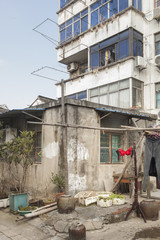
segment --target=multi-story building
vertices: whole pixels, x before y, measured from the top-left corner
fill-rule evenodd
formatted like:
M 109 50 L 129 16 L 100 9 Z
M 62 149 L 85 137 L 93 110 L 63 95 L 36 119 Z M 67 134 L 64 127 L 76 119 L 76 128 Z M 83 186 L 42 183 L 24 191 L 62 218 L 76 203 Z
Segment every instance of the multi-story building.
M 122 108 L 132 108 L 142 110 L 151 113 L 159 114 L 160 102 L 160 0 L 67 0 L 59 0 L 58 22 L 59 26 L 59 34 L 58 61 L 67 65 L 67 69 L 71 76 L 65 82 L 65 96 L 78 99 L 85 99 L 89 101 Z M 57 84 L 57 98 L 61 97 L 61 85 Z

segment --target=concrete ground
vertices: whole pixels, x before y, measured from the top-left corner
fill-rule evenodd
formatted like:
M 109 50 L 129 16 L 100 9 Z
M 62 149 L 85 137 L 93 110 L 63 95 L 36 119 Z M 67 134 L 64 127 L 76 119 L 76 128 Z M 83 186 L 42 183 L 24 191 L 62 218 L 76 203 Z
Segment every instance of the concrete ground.
M 131 206 L 129 198 L 128 203 L 122 206 L 117 206 L 106 208 L 100 208 L 94 205 L 87 207 L 76 207 L 75 211 L 69 214 L 59 214 L 57 210 L 40 216 L 29 220 L 24 220 L 17 222 L 16 221 L 17 216 L 10 213 L 8 208 L 0 210 L 0 240 L 59 240 L 68 239 L 69 235 L 68 233 L 68 229 L 72 223 L 76 222 L 80 222 L 85 225 L 86 229 L 86 240 L 105 240 L 109 239 L 114 240 L 128 240 L 145 239 L 149 240 L 160 239 L 160 233 L 159 228 L 160 224 L 160 220 L 154 221 L 148 221 L 145 224 L 142 218 L 138 218 L 135 214 L 131 214 L 128 220 L 124 221 L 126 214 Z

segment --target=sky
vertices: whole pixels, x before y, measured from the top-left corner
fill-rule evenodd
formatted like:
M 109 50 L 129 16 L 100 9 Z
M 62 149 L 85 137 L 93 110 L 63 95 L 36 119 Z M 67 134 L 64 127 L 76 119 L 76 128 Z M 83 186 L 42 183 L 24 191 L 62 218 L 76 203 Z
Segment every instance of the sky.
M 17 109 L 26 108 L 34 102 L 38 95 L 56 99 L 56 90 L 55 81 L 33 75 L 32 73 L 38 74 L 59 81 L 62 79 L 68 79 L 68 74 L 49 69 L 48 66 L 62 71 L 66 71 L 65 66 L 57 62 L 57 53 L 56 46 L 41 35 L 33 30 L 34 29 L 58 41 L 58 28 L 57 24 L 52 22 L 53 21 L 57 22 L 58 0 L 0 0 L 0 87 L 0 104 L 6 104 L 9 109 Z M 39 71 L 38 70 L 46 66 L 47 67 Z M 53 41 L 54 43 L 58 43 Z

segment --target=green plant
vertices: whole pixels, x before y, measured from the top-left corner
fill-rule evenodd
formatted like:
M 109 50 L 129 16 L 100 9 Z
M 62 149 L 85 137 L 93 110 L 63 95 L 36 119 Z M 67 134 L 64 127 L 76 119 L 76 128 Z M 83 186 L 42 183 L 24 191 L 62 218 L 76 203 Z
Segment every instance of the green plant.
M 56 185 L 58 192 L 63 192 L 65 187 L 65 183 L 64 178 L 62 174 L 56 174 L 52 172 L 51 174 L 52 174 L 51 178 L 51 182 Z
M 10 175 L 10 184 L 13 182 L 17 182 L 19 185 L 19 192 L 24 192 L 26 182 L 27 174 L 27 173 L 29 166 L 33 164 L 33 160 L 32 156 L 34 139 L 34 132 L 30 131 L 21 131 L 19 136 L 14 138 L 10 142 L 6 142 L 0 145 L 0 159 L 8 164 L 8 168 Z

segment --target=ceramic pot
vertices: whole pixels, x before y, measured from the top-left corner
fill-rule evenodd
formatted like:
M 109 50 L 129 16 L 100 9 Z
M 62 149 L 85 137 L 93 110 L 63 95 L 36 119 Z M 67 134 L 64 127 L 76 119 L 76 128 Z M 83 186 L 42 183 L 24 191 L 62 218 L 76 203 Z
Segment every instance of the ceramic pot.
M 140 207 L 143 212 L 146 219 L 147 220 L 158 220 L 159 218 L 159 209 L 158 205 L 155 200 L 142 200 L 144 201 L 140 202 Z
M 70 195 L 62 195 L 57 201 L 58 212 L 61 213 L 68 213 L 72 212 L 75 208 L 75 201 L 74 197 L 73 197 Z
M 86 240 L 86 229 L 84 225 L 80 223 L 76 223 L 78 224 L 73 224 L 69 229 L 69 240 Z

